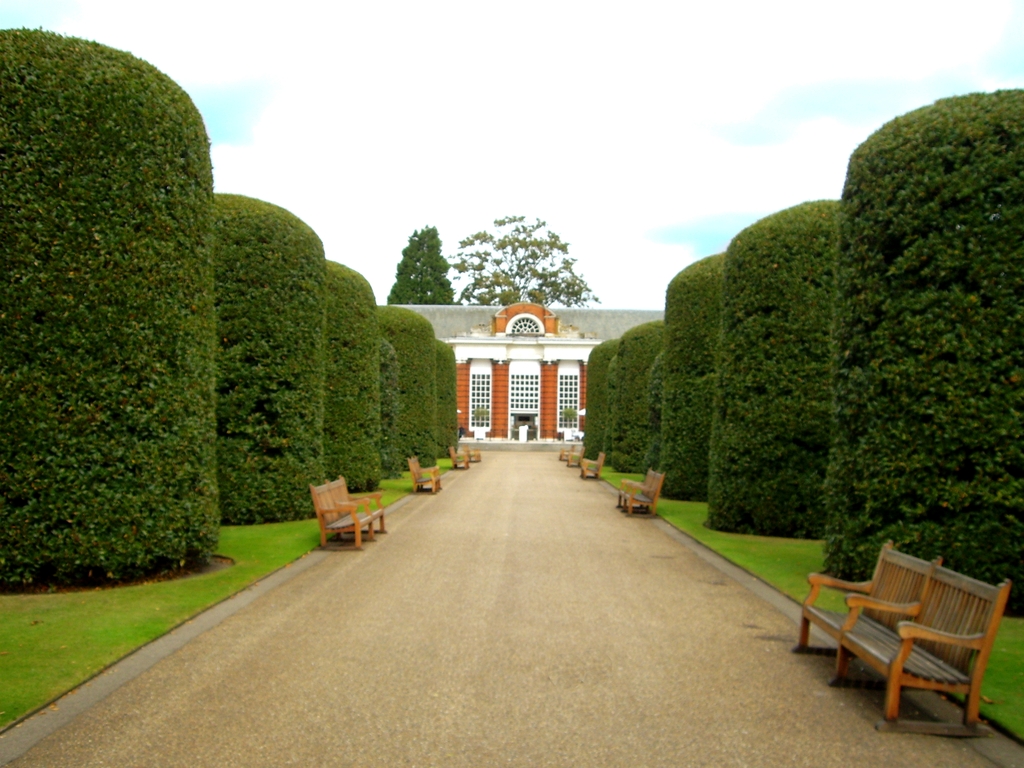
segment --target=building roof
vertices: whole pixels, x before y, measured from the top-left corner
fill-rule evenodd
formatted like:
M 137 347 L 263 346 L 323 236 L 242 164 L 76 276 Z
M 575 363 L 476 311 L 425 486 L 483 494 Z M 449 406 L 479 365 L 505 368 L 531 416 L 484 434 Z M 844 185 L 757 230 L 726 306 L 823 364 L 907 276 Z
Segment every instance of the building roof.
M 557 317 L 561 328 L 566 329 L 570 326 L 582 336 L 589 339 L 607 340 L 617 338 L 632 328 L 645 323 L 664 319 L 664 310 L 633 310 L 586 308 L 554 308 L 547 310 Z M 474 335 L 484 328 L 490 329 L 497 314 L 503 311 L 504 307 L 453 305 L 399 305 L 421 315 L 432 324 L 436 338 L 444 340 Z

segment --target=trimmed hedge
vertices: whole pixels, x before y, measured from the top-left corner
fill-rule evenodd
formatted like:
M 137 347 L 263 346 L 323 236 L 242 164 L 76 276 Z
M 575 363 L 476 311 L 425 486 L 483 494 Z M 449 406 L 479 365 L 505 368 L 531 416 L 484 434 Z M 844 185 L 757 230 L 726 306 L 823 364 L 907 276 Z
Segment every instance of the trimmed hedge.
M 619 357 L 617 352 L 609 361 L 606 373 L 605 398 L 606 404 L 606 423 L 603 435 L 602 450 L 608 455 L 612 452 L 614 436 L 618 429 L 618 418 L 617 400 L 619 373 Z
M 437 411 L 437 432 L 436 443 L 439 457 L 448 457 L 447 448 L 458 446 L 458 415 L 456 386 L 457 386 L 456 360 L 454 350 L 444 341 L 435 339 L 435 370 L 437 397 L 436 401 Z
M 324 475 L 328 480 L 344 475 L 350 490 L 368 491 L 377 488 L 381 475 L 380 441 L 381 437 L 380 390 L 380 341 L 374 294 L 368 282 L 357 271 L 328 260 L 326 280 L 326 325 L 324 425 Z
M 808 202 L 766 217 L 739 233 L 730 244 L 725 257 L 722 302 L 722 330 L 709 459 L 709 527 L 728 531 L 802 538 L 818 538 L 825 532 L 824 484 L 831 430 L 830 341 L 833 267 L 836 255 L 838 201 Z
M 707 501 L 708 467 L 718 344 L 721 336 L 721 301 L 724 253 L 697 262 L 678 273 L 668 286 L 666 296 L 662 415 L 661 467 L 666 474 L 663 492 L 668 498 Z
M 624 333 L 619 342 L 617 357 L 617 376 L 614 394 L 610 393 L 612 415 L 611 428 L 607 442 L 607 461 L 619 472 L 644 472 L 649 468 L 643 464 L 650 444 L 650 417 L 648 405 L 651 367 L 662 348 L 664 322 L 659 320 L 637 326 Z
M 400 411 L 399 384 L 399 367 L 397 354 L 393 346 L 384 339 L 379 339 L 380 363 L 379 378 L 381 427 L 380 460 L 383 477 L 398 478 L 407 466 L 406 457 L 402 456 L 398 446 L 398 422 Z
M 404 467 L 407 457 L 418 456 L 424 464 L 438 455 L 436 426 L 437 422 L 436 351 L 433 328 L 428 320 L 413 311 L 395 306 L 378 306 L 377 310 L 382 337 L 395 348 L 399 369 L 399 410 L 396 439 L 397 459 Z
M 613 339 L 602 343 L 591 350 L 587 363 L 586 407 L 584 442 L 584 456 L 589 459 L 596 460 L 598 453 L 604 450 L 604 437 L 609 417 L 607 405 L 607 376 L 609 362 L 617 352 L 619 340 Z
M 841 575 L 865 574 L 881 543 L 891 537 L 900 549 L 928 559 L 941 554 L 950 568 L 993 583 L 1008 577 L 1024 586 L 1024 445 L 1021 415 L 1024 410 L 1024 90 L 949 98 L 892 120 L 869 138 L 852 154 L 843 195 L 836 306 L 835 440 L 829 474 L 830 521 L 826 544 L 826 567 Z M 1024 609 L 1024 589 L 1016 588 L 1010 598 L 1017 610 Z
M 217 450 L 222 520 L 227 524 L 250 524 L 308 518 L 313 513 L 307 485 L 323 482 L 324 384 L 325 293 L 326 267 L 322 243 L 313 230 L 286 209 L 244 196 L 217 194 L 216 199 L 215 254 L 219 349 L 218 363 Z
M 655 359 L 650 370 L 647 402 L 648 416 L 648 448 L 642 464 L 646 467 L 658 470 L 660 463 L 662 436 L 662 409 L 664 386 L 664 350 Z
M 208 240 L 213 198 L 209 146 L 202 118 L 185 92 L 150 64 L 99 44 L 40 31 L 0 30 L 0 236 L 6 266 L 0 289 L 0 584 L 61 583 L 130 578 L 208 558 L 218 540 L 214 440 L 213 277 Z

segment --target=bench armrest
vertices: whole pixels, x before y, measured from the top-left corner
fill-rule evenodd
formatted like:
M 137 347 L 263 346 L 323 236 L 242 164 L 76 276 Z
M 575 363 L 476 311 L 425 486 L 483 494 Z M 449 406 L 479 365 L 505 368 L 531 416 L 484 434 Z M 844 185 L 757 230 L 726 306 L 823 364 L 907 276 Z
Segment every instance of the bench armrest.
M 865 608 L 888 612 L 915 616 L 919 615 L 922 603 L 918 602 L 904 603 L 896 603 L 877 599 L 869 596 L 851 594 L 846 596 L 845 600 L 846 604 L 849 608 Z
M 985 637 L 984 633 L 969 635 L 962 635 L 954 634 L 919 625 L 912 622 L 902 621 L 897 624 L 897 631 L 902 640 L 914 639 L 932 641 L 980 650 Z
M 811 586 L 811 590 L 808 596 L 803 603 L 804 606 L 808 606 L 813 605 L 820 593 L 820 589 L 824 586 L 849 592 L 859 592 L 868 593 L 872 587 L 873 581 L 855 583 L 843 580 L 826 575 L 817 573 L 812 573 L 807 576 L 807 581 Z
M 368 503 L 371 499 L 375 501 L 378 508 L 382 508 L 382 492 L 376 492 L 364 494 L 354 495 L 350 494 L 349 499 L 357 503 L 367 503 L 367 509 L 369 509 L 369 505 Z
M 625 491 L 627 490 L 635 492 L 643 489 L 643 484 L 639 482 L 628 479 L 622 479 L 620 483 L 620 490 Z

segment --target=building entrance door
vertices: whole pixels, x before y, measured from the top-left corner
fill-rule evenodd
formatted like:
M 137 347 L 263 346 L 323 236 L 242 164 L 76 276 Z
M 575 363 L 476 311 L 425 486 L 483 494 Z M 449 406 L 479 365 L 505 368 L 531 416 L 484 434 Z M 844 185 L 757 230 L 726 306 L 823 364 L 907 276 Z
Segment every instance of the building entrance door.
M 520 430 L 521 427 L 527 427 L 527 440 L 537 440 L 537 413 L 512 413 L 510 416 L 510 439 L 515 440 L 519 440 Z

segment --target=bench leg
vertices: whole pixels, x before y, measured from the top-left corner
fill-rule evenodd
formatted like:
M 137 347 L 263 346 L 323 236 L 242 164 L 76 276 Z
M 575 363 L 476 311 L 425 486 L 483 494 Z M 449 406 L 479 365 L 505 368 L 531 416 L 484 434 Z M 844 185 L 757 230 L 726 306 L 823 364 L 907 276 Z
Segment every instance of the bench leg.
M 797 648 L 802 649 L 808 647 L 809 643 L 810 622 L 807 618 L 802 616 L 798 641 Z
M 381 514 L 379 518 L 379 528 L 378 533 L 387 533 L 385 526 L 385 515 Z
M 884 719 L 891 722 L 898 720 L 899 714 L 901 686 L 900 680 L 901 674 L 894 674 L 890 672 L 886 688 L 885 710 Z
M 829 683 L 830 686 L 837 687 L 841 687 L 848 674 L 849 664 L 852 658 L 853 654 L 847 649 L 840 644 L 836 657 L 836 668 L 835 675 Z
M 355 549 L 362 549 L 362 544 L 361 527 L 358 523 L 353 526 L 354 528 L 354 543 Z

